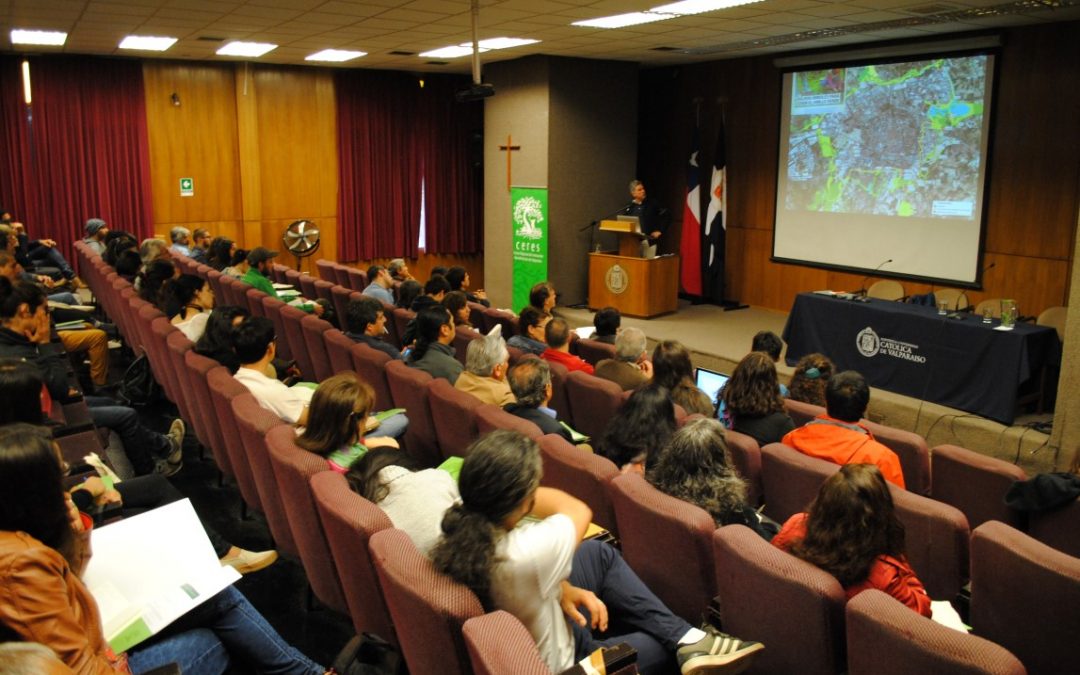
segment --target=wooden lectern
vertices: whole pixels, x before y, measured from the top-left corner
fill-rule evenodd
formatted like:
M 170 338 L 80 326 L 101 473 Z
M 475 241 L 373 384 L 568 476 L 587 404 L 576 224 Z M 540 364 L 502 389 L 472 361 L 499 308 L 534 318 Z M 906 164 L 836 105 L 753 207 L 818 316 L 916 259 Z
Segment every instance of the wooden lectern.
M 619 245 L 618 254 L 606 253 L 591 253 L 589 268 L 589 306 L 594 309 L 610 306 L 618 308 L 623 315 L 647 318 L 676 311 L 678 306 L 678 290 L 679 258 L 673 255 L 647 259 L 641 257 L 641 242 L 647 237 L 638 231 L 636 222 L 604 220 L 600 225 L 600 230 L 617 233 Z

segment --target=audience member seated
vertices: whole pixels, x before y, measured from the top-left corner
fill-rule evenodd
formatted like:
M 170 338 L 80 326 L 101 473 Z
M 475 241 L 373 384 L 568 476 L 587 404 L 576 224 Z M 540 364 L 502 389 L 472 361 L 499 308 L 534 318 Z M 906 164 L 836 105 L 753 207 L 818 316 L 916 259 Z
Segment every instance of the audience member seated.
M 554 318 L 548 322 L 545 328 L 545 341 L 548 346 L 541 354 L 541 358 L 558 363 L 566 367 L 568 371 L 582 371 L 590 375 L 594 375 L 594 367 L 579 357 L 569 352 L 571 332 L 566 320 L 559 318 Z
M 117 275 L 130 283 L 134 284 L 142 265 L 142 262 L 136 249 L 130 248 L 120 252 L 114 266 Z
M 37 367 L 52 399 L 62 403 L 76 398 L 82 394 L 69 383 L 67 357 L 50 339 L 50 324 L 44 295 L 39 287 L 24 283 L 13 285 L 5 278 L 0 278 L 0 357 L 24 360 Z M 184 436 L 184 423 L 178 419 L 174 420 L 167 436 L 153 432 L 143 426 L 136 412 L 131 408 L 119 405 L 112 399 L 102 396 L 85 396 L 85 400 L 94 425 L 115 431 L 119 436 L 135 473 L 139 476 L 155 472 L 172 475 L 182 468 L 182 443 Z
M 470 290 L 471 282 L 469 275 L 465 268 L 461 266 L 454 266 L 449 269 L 446 274 L 446 278 L 452 291 L 461 291 L 465 293 L 468 301 L 477 303 L 489 308 L 491 306 L 484 289 Z
M 834 365 L 829 358 L 819 353 L 813 353 L 802 357 L 795 366 L 795 370 L 791 380 L 788 397 L 793 400 L 822 407 L 826 405 L 825 394 L 827 383 L 833 374 L 835 369 Z
M 415 280 L 410 279 L 402 282 L 398 289 L 396 308 L 409 309 L 423 291 L 423 286 Z
M 195 342 L 194 351 L 199 354 L 213 360 L 226 367 L 232 374 L 236 373 L 241 365 L 234 349 L 235 331 L 249 315 L 246 309 L 235 306 L 223 306 L 215 309 L 209 316 L 203 335 Z
M 54 320 L 60 322 L 73 321 L 77 320 L 90 322 L 95 324 L 100 323 L 95 320 L 90 312 L 75 307 L 82 304 L 76 295 L 67 291 L 56 292 L 49 278 L 36 275 L 26 272 L 13 254 L 4 250 L 0 250 L 0 275 L 9 279 L 12 283 L 27 282 L 37 285 L 45 289 L 49 301 L 53 306 Z M 58 303 L 70 306 L 61 308 Z
M 452 345 L 455 334 L 454 322 L 448 310 L 438 303 L 421 309 L 414 322 L 417 327 L 415 345 L 406 358 L 407 365 L 429 373 L 432 377 L 447 379 L 453 386 L 464 368 L 456 358 Z
M 416 297 L 408 309 L 418 315 L 427 307 L 440 306 L 445 296 L 449 291 L 449 286 L 444 277 L 440 275 L 433 275 L 424 286 L 424 293 Z M 412 345 L 417 338 L 417 320 L 413 319 L 407 326 L 402 338 L 402 346 Z
M 597 311 L 593 318 L 593 321 L 595 330 L 590 334 L 589 339 L 614 345 L 618 333 L 621 327 L 621 313 L 617 308 L 611 307 L 606 307 Z
M 311 400 L 306 427 L 298 430 L 297 446 L 326 458 L 331 470 L 344 473 L 371 448 L 387 446 L 399 448 L 396 438 L 400 438 L 407 429 L 408 421 L 404 414 L 398 413 L 381 423 L 371 415 L 374 399 L 374 391 L 353 372 L 342 372 L 323 381 L 316 390 Z M 364 435 L 377 428 L 380 433 L 376 436 Z
M 449 269 L 445 266 L 437 265 L 431 268 L 430 277 L 439 276 L 445 277 Z
M 445 295 L 441 304 L 450 312 L 454 319 L 455 326 L 462 326 L 470 329 L 476 332 L 476 328 L 470 323 L 471 311 L 465 292 L 460 291 L 451 291 Z
M 171 258 L 169 251 L 168 245 L 164 240 L 156 238 L 149 238 L 142 241 L 139 247 L 139 252 L 144 268 L 156 260 Z
M 765 353 L 774 365 L 779 362 L 784 345 L 782 339 L 774 333 L 770 331 L 761 331 L 756 334 L 752 340 L 751 351 Z M 781 396 L 788 397 L 788 390 L 785 385 L 779 384 Z
M 752 437 L 761 445 L 778 442 L 794 428 L 794 423 L 785 411 L 774 364 L 765 353 L 755 351 L 746 355 L 737 366 L 731 377 L 719 394 L 732 429 Z
M 863 590 L 873 588 L 883 591 L 924 616 L 931 617 L 931 600 L 906 559 L 904 527 L 895 515 L 892 497 L 880 471 L 872 464 L 847 464 L 825 481 L 807 513 L 793 515 L 773 540 L 774 545 L 821 568 L 837 578 L 849 600 Z
M 170 229 L 170 239 L 171 241 L 170 252 L 188 257 L 191 255 L 190 244 L 191 231 L 183 226 L 176 226 Z
M 539 486 L 542 469 L 538 444 L 515 431 L 496 431 L 474 442 L 468 450 L 459 478 L 461 502 L 449 508 L 442 521 L 443 535 L 430 555 L 436 568 L 474 591 L 486 610 L 502 609 L 519 618 L 535 639 L 541 656 L 551 672 L 560 673 L 601 647 L 627 642 L 637 651 L 637 666 L 642 672 L 721 673 L 742 671 L 762 644 L 745 642 L 708 628 L 708 634 L 674 615 L 640 580 L 613 546 L 582 539 L 593 515 L 587 505 L 563 491 Z M 540 522 L 521 522 L 528 515 Z
M 248 252 L 246 261 L 249 266 L 248 271 L 241 277 L 241 281 L 276 299 L 280 299 L 277 292 L 269 278 L 271 274 L 272 259 L 277 257 L 278 253 L 262 247 L 257 247 Z M 303 311 L 321 316 L 323 312 L 323 307 L 317 303 L 306 300 L 299 299 L 287 303 Z
M 229 266 L 232 256 L 236 249 L 236 244 L 232 240 L 225 237 L 216 237 L 211 242 L 207 254 L 207 264 L 214 269 L 220 272 Z
M 269 375 L 276 352 L 274 324 L 266 317 L 247 317 L 234 332 L 233 345 L 240 366 L 233 376 L 248 388 L 262 407 L 273 412 L 286 422 L 300 426 L 307 426 L 310 403 L 315 390 L 303 384 L 290 387 Z
M 653 384 L 668 389 L 672 401 L 683 408 L 687 414 L 700 414 L 707 417 L 713 417 L 715 413 L 715 405 L 706 393 L 696 386 L 689 352 L 680 342 L 667 340 L 657 344 L 652 356 L 653 376 Z
M 207 256 L 209 245 L 212 240 L 210 233 L 204 228 L 196 228 L 191 235 L 192 245 L 190 249 L 190 257 L 197 262 L 205 264 L 207 260 Z
M 87 513 L 106 508 L 119 508 L 121 516 L 132 516 L 183 499 L 183 495 L 161 474 L 152 474 L 124 479 L 110 488 L 99 478 L 93 477 L 75 485 L 70 491 L 71 498 L 80 511 Z M 41 405 L 41 398 L 43 383 L 38 369 L 28 362 L 3 359 L 0 363 L 0 394 L 10 405 L 0 407 L 0 427 L 18 423 L 30 424 L 39 427 L 49 424 Z M 212 528 L 204 524 L 204 528 L 215 551 L 223 565 L 231 565 L 243 574 L 257 571 L 271 564 L 278 557 L 275 551 L 252 552 L 233 546 Z
M 660 450 L 667 445 L 677 428 L 674 406 L 667 391 L 653 384 L 636 390 L 608 423 L 598 447 L 601 454 L 609 459 L 624 472 L 634 472 L 643 474 L 653 465 Z
M 377 265 L 371 265 L 367 271 L 367 278 L 369 282 L 368 286 L 362 291 L 363 295 L 373 298 L 385 304 L 394 305 L 394 297 L 391 290 L 393 286 L 393 280 L 387 268 Z
M 165 313 L 165 302 L 163 291 L 166 283 L 179 275 L 179 270 L 170 259 L 156 259 L 145 265 L 138 276 L 137 288 L 139 297 Z
M 862 375 L 854 371 L 845 371 L 834 375 L 828 380 L 826 391 L 826 412 L 803 426 L 788 433 L 782 439 L 783 443 L 805 454 L 839 464 L 873 464 L 877 466 L 886 480 L 901 488 L 905 486 L 899 458 L 891 449 L 876 441 L 870 431 L 860 423 L 868 406 L 870 394 L 869 388 Z
M 519 316 L 518 333 L 510 338 L 506 343 L 510 346 L 538 356 L 542 355 L 548 347 L 545 341 L 546 337 L 545 329 L 551 319 L 550 315 L 543 312 L 530 305 L 522 309 Z
M 102 255 L 105 251 L 105 238 L 109 233 L 109 229 L 105 221 L 99 218 L 91 218 L 86 221 L 85 228 L 86 236 L 83 241 L 95 254 Z
M 553 285 L 548 280 L 535 284 L 530 291 L 529 298 L 529 305 L 548 315 L 552 315 L 557 299 L 557 293 Z
M 104 239 L 105 250 L 102 254 L 102 260 L 109 265 L 115 267 L 120 254 L 124 251 L 131 250 L 135 252 L 138 257 L 139 253 L 139 242 L 134 236 L 126 232 L 111 229 Z M 142 261 L 140 256 L 139 260 L 140 266 Z
M 392 278 L 396 282 L 403 283 L 410 280 L 415 280 L 409 271 L 408 267 L 404 259 L 400 258 L 395 258 L 390 261 L 387 268 Z
M 364 297 L 359 299 L 350 300 L 347 308 L 345 320 L 347 329 L 345 335 L 355 342 L 361 343 L 386 354 L 391 358 L 397 360 L 402 359 L 401 353 L 392 345 L 380 338 L 388 333 L 385 325 L 387 321 L 384 306 L 379 300 L 373 297 Z
M 734 524 L 744 525 L 752 529 L 769 542 L 778 531 L 778 526 L 771 521 L 766 521 L 746 502 L 747 486 L 734 467 L 722 425 L 716 419 L 698 418 L 691 421 L 675 432 L 667 446 L 659 451 L 656 461 L 646 474 L 647 480 L 660 491 L 700 507 L 712 516 L 718 527 Z
M 374 448 L 352 466 L 346 476 L 351 489 L 383 510 L 396 528 L 403 530 L 422 554 L 428 556 L 441 535 L 441 523 L 446 510 L 460 499 L 457 484 L 448 471 L 438 468 L 422 469 L 418 462 L 406 453 L 392 448 Z
M 41 274 L 49 274 L 56 280 L 63 279 L 74 284 L 74 287 L 84 287 L 77 281 L 75 271 L 57 248 L 57 241 L 50 239 L 31 240 L 24 224 L 20 222 L 13 222 L 13 216 L 9 211 L 0 210 L 0 222 L 10 226 L 14 229 L 18 242 L 19 256 L 25 256 L 24 260 L 19 260 L 27 270 L 36 271 Z
M 192 342 L 198 341 L 205 331 L 215 300 L 209 281 L 194 275 L 181 275 L 180 277 L 167 284 L 164 291 L 167 306 L 179 308 L 177 312 L 170 321 Z
M 248 273 L 251 268 L 248 260 L 249 250 L 237 248 L 232 254 L 228 264 L 222 271 L 223 274 L 240 279 L 243 279 Z
M 569 442 L 573 442 L 572 435 L 557 418 L 557 411 L 548 407 L 552 394 L 551 373 L 547 362 L 534 358 L 526 358 L 519 361 L 509 372 L 508 377 L 511 390 L 517 401 L 504 406 L 505 411 L 536 424 L 544 434 L 558 434 Z
M 640 329 L 629 327 L 620 332 L 614 344 L 616 351 L 615 358 L 601 360 L 596 366 L 594 375 L 615 382 L 625 391 L 633 390 L 650 381 L 654 373 L 653 364 L 648 360 L 646 348 L 647 344 L 646 336 Z
M 18 237 L 11 226 L 0 222 L 0 241 L 6 242 L 1 252 L 5 257 L 5 265 L 14 269 L 6 274 L 13 280 L 21 280 L 35 283 L 43 287 L 50 295 L 50 299 L 69 304 L 78 304 L 77 298 L 71 293 L 60 289 L 56 281 L 50 276 L 41 272 L 48 270 L 36 269 L 30 266 L 30 261 L 18 244 Z M 8 258 L 15 262 L 8 262 Z
M 170 629 L 146 640 L 124 654 L 115 655 L 106 643 L 97 603 L 79 578 L 90 559 L 89 537 L 90 519 L 79 512 L 63 490 L 61 463 L 57 450 L 40 430 L 21 424 L 0 428 L 0 464 L 3 475 L 20 477 L 8 484 L 0 499 L 0 623 L 19 640 L 40 643 L 54 650 L 62 661 L 76 673 L 146 672 L 174 663 L 184 672 L 219 673 L 227 671 L 231 657 L 260 672 L 284 672 L 320 675 L 327 671 L 286 643 L 235 587 L 228 587 L 188 613 Z
M 507 380 L 507 374 L 509 367 L 509 353 L 501 336 L 501 326 L 497 325 L 485 336 L 471 341 L 467 349 L 465 369 L 458 378 L 454 388 L 472 395 L 483 402 L 501 407 L 514 403 L 516 399 Z

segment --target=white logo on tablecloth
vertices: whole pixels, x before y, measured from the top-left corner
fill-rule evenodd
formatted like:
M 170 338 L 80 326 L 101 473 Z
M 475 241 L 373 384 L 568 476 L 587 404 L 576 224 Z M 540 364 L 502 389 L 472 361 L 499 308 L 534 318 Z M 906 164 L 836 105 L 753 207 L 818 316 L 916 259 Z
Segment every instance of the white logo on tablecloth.
M 856 347 L 860 354 L 867 358 L 882 355 L 918 363 L 926 363 L 926 357 L 918 354 L 919 346 L 914 344 L 879 336 L 871 327 L 866 327 L 856 335 Z

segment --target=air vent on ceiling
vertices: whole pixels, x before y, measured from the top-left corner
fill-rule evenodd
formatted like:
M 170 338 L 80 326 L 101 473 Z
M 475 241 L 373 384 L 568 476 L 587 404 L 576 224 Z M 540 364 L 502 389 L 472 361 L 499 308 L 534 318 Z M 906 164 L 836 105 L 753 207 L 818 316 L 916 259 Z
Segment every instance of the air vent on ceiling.
M 441 66 L 447 65 L 450 63 L 447 61 L 426 61 L 425 63 L 428 65 L 432 65 Z
M 412 51 L 399 50 L 394 50 L 388 53 L 391 55 L 398 56 L 413 56 L 417 53 Z
M 680 49 L 678 48 L 667 46 L 661 46 L 657 47 L 651 48 L 652 51 L 665 52 L 680 51 Z
M 222 37 L 210 36 L 200 36 L 197 38 L 199 41 L 220 42 L 224 42 L 226 38 Z

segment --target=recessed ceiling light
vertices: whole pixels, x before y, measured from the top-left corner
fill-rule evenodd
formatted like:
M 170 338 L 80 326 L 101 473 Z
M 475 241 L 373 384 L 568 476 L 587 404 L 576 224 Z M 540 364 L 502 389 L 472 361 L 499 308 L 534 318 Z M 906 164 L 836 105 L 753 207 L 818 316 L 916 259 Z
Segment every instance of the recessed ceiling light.
M 470 55 L 472 52 L 471 44 L 467 46 L 462 45 L 446 47 L 425 52 L 419 53 L 419 57 L 444 59 L 457 58 Z M 478 51 L 485 52 L 489 50 L 481 47 Z
M 635 12 L 574 22 L 572 25 L 578 26 L 600 28 L 618 28 L 660 21 L 674 18 L 674 15 L 649 12 Z
M 216 53 L 225 56 L 259 57 L 275 49 L 279 45 L 268 43 L 233 41 L 220 48 Z
M 55 46 L 61 46 L 66 42 L 67 32 L 34 30 L 15 29 L 10 34 L 12 44 L 44 45 Z
M 512 38 L 502 37 L 480 40 L 478 44 L 481 49 L 489 49 L 494 50 L 510 48 L 537 43 L 539 40 L 532 39 Z M 461 46 L 471 48 L 471 43 L 465 43 Z
M 649 10 L 650 12 L 680 15 L 690 15 L 720 10 L 727 8 L 760 2 L 762 0 L 683 0 L 676 2 L 655 7 Z
M 360 51 L 341 50 L 333 49 L 324 49 L 322 51 L 308 55 L 304 60 L 311 61 L 338 62 L 344 62 L 367 55 L 366 52 Z
M 119 48 L 126 49 L 152 51 L 164 51 L 168 49 L 177 42 L 177 38 L 171 37 L 137 36 L 130 35 L 123 39 L 119 45 Z

